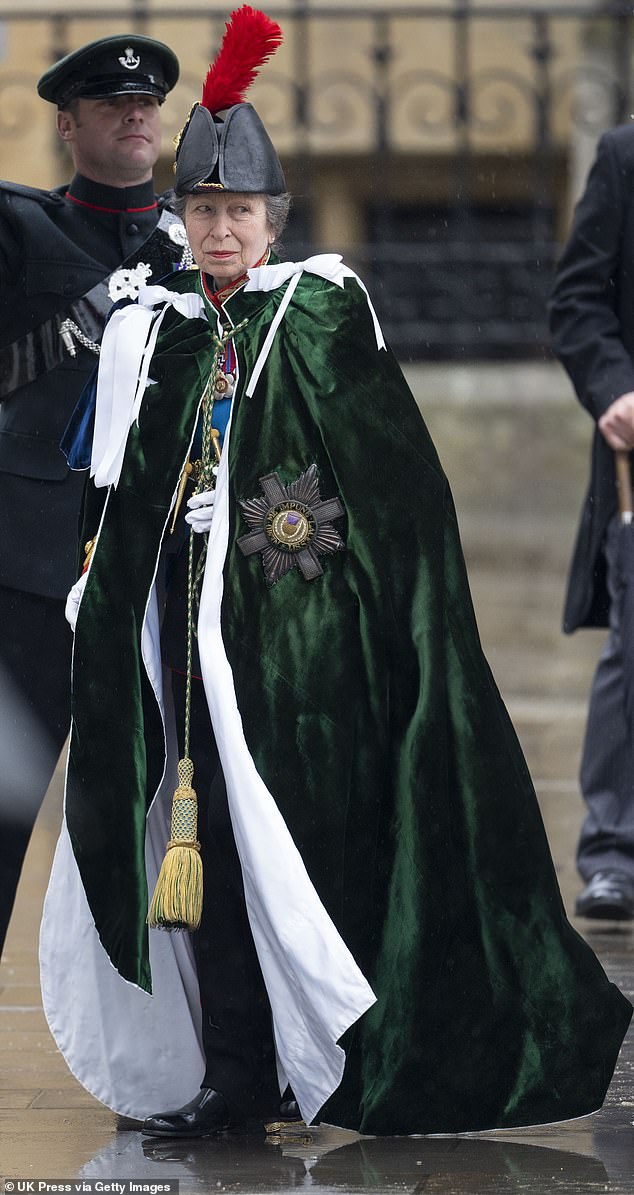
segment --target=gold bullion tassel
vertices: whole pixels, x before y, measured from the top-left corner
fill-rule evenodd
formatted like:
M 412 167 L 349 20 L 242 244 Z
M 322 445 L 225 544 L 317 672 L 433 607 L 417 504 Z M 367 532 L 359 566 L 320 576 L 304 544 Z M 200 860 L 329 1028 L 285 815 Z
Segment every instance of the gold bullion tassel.
M 203 879 L 200 844 L 197 840 L 197 797 L 192 785 L 194 768 L 191 760 L 186 756 L 178 762 L 178 785 L 173 794 L 171 825 L 171 835 L 161 867 L 147 917 L 148 925 L 153 928 L 194 930 L 199 927 L 202 913 Z
M 171 825 L 171 835 L 161 867 L 147 917 L 147 923 L 152 928 L 196 930 L 201 923 L 203 894 L 203 873 L 200 844 L 197 840 L 197 797 L 192 785 L 194 767 L 189 755 L 191 712 L 192 651 L 193 631 L 193 606 L 196 581 L 194 575 L 194 535 L 190 528 L 188 561 L 187 610 L 187 656 L 184 755 L 178 764 L 178 786 L 173 795 Z M 212 380 L 216 375 L 220 356 L 228 339 L 247 324 L 246 320 L 221 338 L 214 337 L 215 351 L 212 367 L 202 402 L 203 424 L 203 450 L 196 494 L 214 486 L 214 473 L 211 461 L 211 449 L 218 463 L 221 455 L 219 431 L 212 426 L 214 395 Z M 187 478 L 194 471 L 191 462 L 186 463 L 180 481 L 172 529 L 184 495 Z

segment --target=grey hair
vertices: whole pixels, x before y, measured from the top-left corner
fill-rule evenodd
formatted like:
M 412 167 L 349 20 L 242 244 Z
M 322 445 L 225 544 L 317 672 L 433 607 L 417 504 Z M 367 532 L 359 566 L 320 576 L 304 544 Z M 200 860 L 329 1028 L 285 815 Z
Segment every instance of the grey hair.
M 285 192 L 276 196 L 267 195 L 263 196 L 268 223 L 275 237 L 275 244 L 281 236 L 286 226 L 289 216 L 291 201 L 291 196 L 289 192 Z
M 291 203 L 291 195 L 288 191 L 278 195 L 270 195 L 266 194 L 260 195 L 264 202 L 267 221 L 275 239 L 272 248 L 279 252 L 278 241 L 287 225 Z M 190 193 L 184 194 L 175 193 L 172 203 L 173 211 L 184 221 L 187 202 Z

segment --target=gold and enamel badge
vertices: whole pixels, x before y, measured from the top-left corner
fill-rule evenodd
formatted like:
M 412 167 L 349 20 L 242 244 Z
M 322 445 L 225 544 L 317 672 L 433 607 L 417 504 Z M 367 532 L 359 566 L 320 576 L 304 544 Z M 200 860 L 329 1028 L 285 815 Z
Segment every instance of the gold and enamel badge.
M 260 551 L 267 585 L 273 585 L 295 566 L 299 569 L 306 580 L 312 580 L 324 573 L 319 557 L 345 548 L 344 541 L 331 521 L 344 515 L 344 509 L 339 497 L 322 500 L 320 494 L 317 467 L 313 464 L 292 483 L 285 486 L 275 472 L 258 479 L 264 496 L 239 502 L 250 531 L 238 539 L 238 544 L 245 557 Z
M 214 386 L 216 399 L 227 399 L 233 397 L 235 386 L 235 375 L 230 372 L 225 372 L 220 368 L 215 377 Z

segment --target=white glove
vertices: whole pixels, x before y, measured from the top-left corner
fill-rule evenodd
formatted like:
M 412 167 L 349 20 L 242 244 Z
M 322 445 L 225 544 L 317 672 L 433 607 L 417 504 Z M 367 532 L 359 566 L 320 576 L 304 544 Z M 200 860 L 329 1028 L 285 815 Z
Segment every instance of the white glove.
M 209 531 L 212 523 L 215 494 L 215 489 L 192 495 L 187 502 L 188 512 L 185 516 L 185 520 L 195 532 L 204 533 Z
M 75 630 L 79 607 L 87 580 L 88 572 L 86 571 L 80 577 L 71 589 L 67 597 L 65 609 L 65 616 L 72 630 Z

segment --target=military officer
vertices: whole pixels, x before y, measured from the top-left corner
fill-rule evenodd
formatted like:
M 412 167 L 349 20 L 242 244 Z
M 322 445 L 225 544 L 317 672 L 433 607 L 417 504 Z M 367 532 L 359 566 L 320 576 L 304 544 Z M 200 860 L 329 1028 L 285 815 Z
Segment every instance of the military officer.
M 151 175 L 160 151 L 160 107 L 180 74 L 177 57 L 165 44 L 147 37 L 125 34 L 92 41 L 51 66 L 37 83 L 40 97 L 57 106 L 57 132 L 70 149 L 75 173 L 70 183 L 49 191 L 0 181 L 0 626 L 0 683 L 11 695 L 0 737 L 0 949 L 3 944 L 31 828 L 68 730 L 71 636 L 64 615 L 65 596 L 76 575 L 77 526 L 84 477 L 69 470 L 58 443 L 83 385 L 95 365 L 105 316 L 113 301 L 126 295 L 135 297 L 139 286 L 191 261 L 182 223 L 169 208 L 169 195 L 156 196 Z

